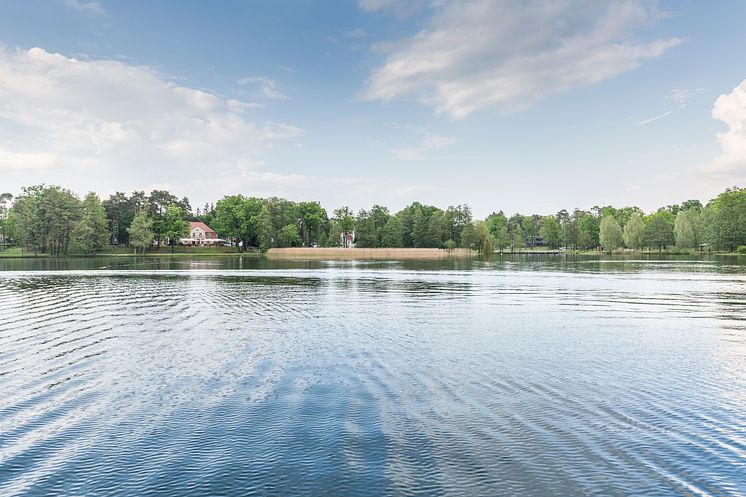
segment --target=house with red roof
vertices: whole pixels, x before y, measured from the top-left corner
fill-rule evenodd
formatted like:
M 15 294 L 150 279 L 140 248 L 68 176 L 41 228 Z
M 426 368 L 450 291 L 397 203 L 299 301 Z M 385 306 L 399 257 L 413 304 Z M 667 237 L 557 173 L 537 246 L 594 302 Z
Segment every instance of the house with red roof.
M 189 237 L 180 239 L 183 245 L 211 245 L 224 242 L 224 240 L 220 239 L 215 231 L 203 222 L 195 221 L 191 221 L 189 224 Z

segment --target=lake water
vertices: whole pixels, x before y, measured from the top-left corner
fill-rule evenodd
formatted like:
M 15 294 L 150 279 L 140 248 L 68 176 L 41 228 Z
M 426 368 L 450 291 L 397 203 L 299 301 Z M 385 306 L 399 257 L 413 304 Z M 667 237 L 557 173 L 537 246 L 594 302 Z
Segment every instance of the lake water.
M 698 260 L 501 259 L 492 261 L 364 262 L 284 262 L 250 259 L 117 259 L 0 261 L 0 388 L 0 495 L 561 495 L 746 495 L 746 268 L 738 259 Z

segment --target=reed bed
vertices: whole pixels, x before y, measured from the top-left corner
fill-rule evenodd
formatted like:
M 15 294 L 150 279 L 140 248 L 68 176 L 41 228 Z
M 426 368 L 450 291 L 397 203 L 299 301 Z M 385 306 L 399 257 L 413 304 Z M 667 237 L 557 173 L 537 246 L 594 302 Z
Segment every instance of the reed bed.
M 472 257 L 475 253 L 467 249 L 460 248 L 451 250 L 432 248 L 348 248 L 336 247 L 320 248 L 272 248 L 267 253 L 267 257 L 282 259 L 340 259 L 344 260 L 361 259 L 384 260 L 464 258 Z

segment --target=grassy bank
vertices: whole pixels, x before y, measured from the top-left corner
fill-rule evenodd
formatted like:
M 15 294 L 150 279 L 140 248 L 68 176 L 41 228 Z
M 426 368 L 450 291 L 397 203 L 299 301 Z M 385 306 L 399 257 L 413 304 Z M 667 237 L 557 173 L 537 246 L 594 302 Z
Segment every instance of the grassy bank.
M 573 255 L 596 256 L 612 255 L 617 256 L 661 255 L 703 256 L 714 255 L 719 255 L 734 256 L 745 255 L 737 252 L 719 251 L 707 251 L 703 252 L 696 249 L 679 249 L 674 247 L 660 251 L 656 249 L 652 250 L 641 250 L 621 249 L 610 252 L 595 250 L 553 250 L 542 247 L 537 247 L 533 248 L 525 248 L 513 251 L 507 250 L 502 252 L 496 251 L 495 254 L 510 255 Z
M 110 247 L 96 253 L 94 257 L 130 257 L 134 256 L 157 257 L 201 257 L 230 256 L 255 256 L 259 258 L 260 254 L 258 250 L 252 250 L 245 252 L 238 252 L 235 248 L 225 247 L 196 247 L 176 246 L 172 252 L 170 247 L 161 247 L 161 249 L 153 249 L 149 250 L 144 254 L 135 254 L 134 249 L 125 247 Z M 0 253 L 0 258 L 49 258 L 54 257 L 58 258 L 63 257 L 74 258 L 91 257 L 82 253 L 71 252 L 64 256 L 52 256 L 48 254 L 36 254 L 35 253 L 15 247 Z
M 443 259 L 452 257 L 459 258 L 474 257 L 476 253 L 467 249 L 457 249 L 451 250 L 432 248 L 351 248 L 331 247 L 329 248 L 274 248 L 269 250 L 266 255 L 270 258 L 281 259 L 331 259 L 350 260 L 354 259 L 387 260 L 418 259 Z
M 151 257 L 155 257 L 162 256 L 166 257 L 177 256 L 249 256 L 253 255 L 260 256 L 259 250 L 250 250 L 246 252 L 240 252 L 234 247 L 204 247 L 176 246 L 172 248 L 168 246 L 164 246 L 159 249 L 152 249 L 147 251 L 144 255 Z M 97 253 L 96 255 L 103 256 L 134 256 L 134 249 L 125 247 L 111 247 Z

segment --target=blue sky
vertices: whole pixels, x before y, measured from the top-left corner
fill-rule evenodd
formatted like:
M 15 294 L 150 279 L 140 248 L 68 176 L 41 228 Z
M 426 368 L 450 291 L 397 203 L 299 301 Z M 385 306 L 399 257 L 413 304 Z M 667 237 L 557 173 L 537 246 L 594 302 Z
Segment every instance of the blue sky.
M 21 186 L 43 182 L 66 186 L 81 194 L 91 189 L 105 195 L 121 190 L 167 188 L 199 205 L 232 193 L 318 200 L 329 209 L 345 204 L 357 209 L 381 202 L 395 210 L 415 200 L 442 206 L 469 203 L 479 217 L 496 210 L 544 213 L 603 204 L 638 205 L 645 210 L 695 197 L 705 201 L 729 185 L 746 185 L 746 3 L 737 0 L 713 2 L 584 1 L 390 0 L 330 1 L 192 1 L 32 0 L 0 3 L 0 190 L 16 193 Z

